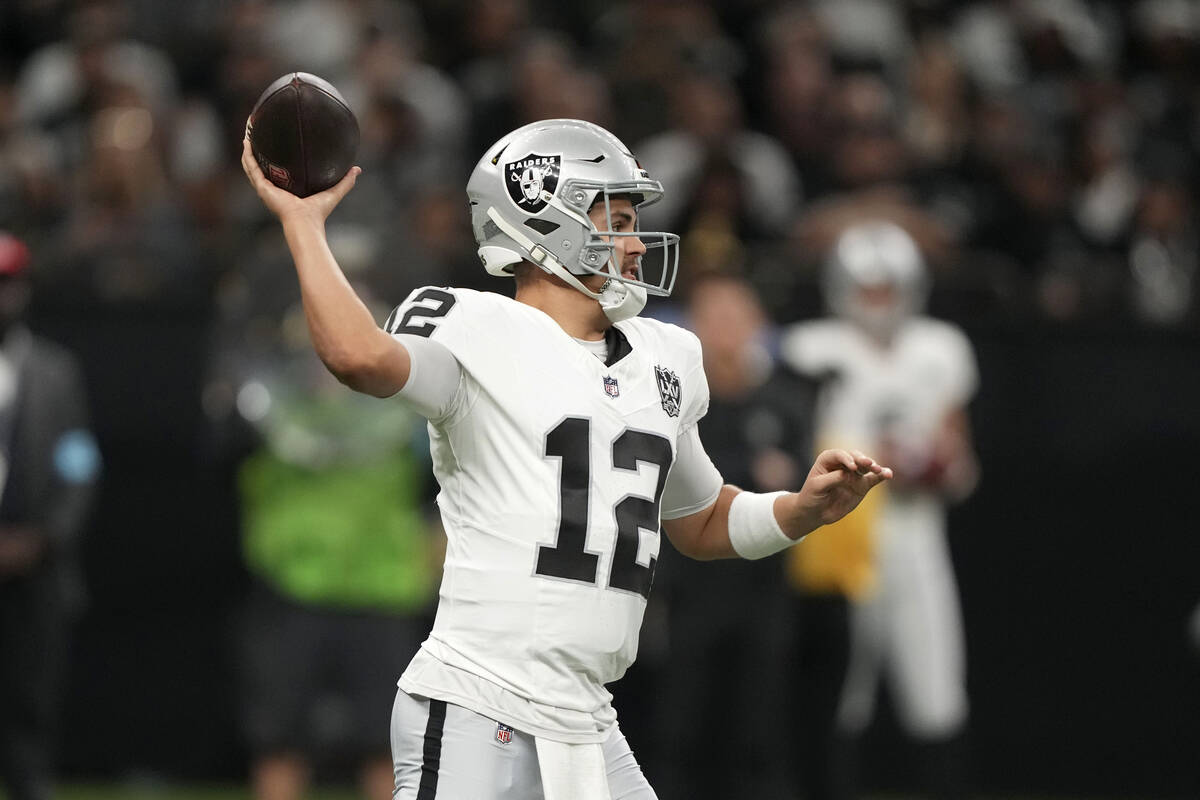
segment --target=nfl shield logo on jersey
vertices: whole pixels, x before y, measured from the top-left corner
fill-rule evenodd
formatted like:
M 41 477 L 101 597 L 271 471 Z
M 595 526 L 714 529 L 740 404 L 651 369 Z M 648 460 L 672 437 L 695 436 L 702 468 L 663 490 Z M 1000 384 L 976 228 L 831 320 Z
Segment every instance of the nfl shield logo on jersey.
M 514 729 L 501 723 L 497 723 L 497 728 L 495 736 L 497 742 L 504 744 L 508 744 L 512 741 Z
M 615 398 L 619 397 L 619 388 L 617 379 L 607 376 L 603 376 L 603 384 L 605 393 L 611 398 Z
M 663 410 L 671 417 L 679 416 L 681 403 L 681 387 L 679 379 L 674 372 L 661 366 L 655 365 L 655 372 Z

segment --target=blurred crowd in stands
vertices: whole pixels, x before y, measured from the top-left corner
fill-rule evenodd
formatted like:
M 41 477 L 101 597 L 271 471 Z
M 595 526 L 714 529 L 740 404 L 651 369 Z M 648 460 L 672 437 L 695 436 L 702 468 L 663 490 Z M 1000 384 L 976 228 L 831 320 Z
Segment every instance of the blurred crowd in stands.
M 294 602 L 382 608 L 408 618 L 396 649 L 416 647 L 437 569 L 423 539 L 429 490 L 359 506 L 365 519 L 340 522 L 402 557 L 388 563 L 417 577 L 400 597 L 346 597 L 362 580 L 326 587 L 288 554 L 317 554 L 332 535 L 292 518 L 295 483 L 275 478 L 306 469 L 306 497 L 352 494 L 385 456 L 424 472 L 420 426 L 384 410 L 377 419 L 313 366 L 294 274 L 278 226 L 250 189 L 238 163 L 246 117 L 263 89 L 287 71 L 304 70 L 330 80 L 348 100 L 361 124 L 361 178 L 328 223 L 330 245 L 351 282 L 380 320 L 415 287 L 432 283 L 511 292 L 511 282 L 486 276 L 475 254 L 463 186 L 477 158 L 498 136 L 528 121 L 558 117 L 586 118 L 615 132 L 668 191 L 665 200 L 644 210 L 644 226 L 682 234 L 681 279 L 673 299 L 730 315 L 748 309 L 740 324 L 717 315 L 712 352 L 726 339 L 813 318 L 823 310 L 819 277 L 831 246 L 849 223 L 866 218 L 896 222 L 914 238 L 933 276 L 932 312 L 965 325 L 1103 332 L 1122 328 L 1199 331 L 1200 4 L 1192 0 L 603 0 L 9 0 L 0 5 L 0 226 L 28 244 L 35 313 L 78 333 L 88 320 L 147 317 L 162 341 L 106 330 L 112 342 L 136 343 L 142 351 L 108 352 L 106 343 L 81 353 L 92 394 L 102 444 L 146 444 L 201 427 L 208 455 L 239 473 L 247 567 Z M 641 744 L 645 764 L 708 746 L 706 721 L 682 716 Z M 642 659 L 652 671 L 689 653 L 660 630 L 667 610 L 651 605 Z M 267 750 L 287 738 L 304 697 L 280 699 L 281 717 L 250 720 L 247 740 Z M 753 570 L 708 573 L 711 585 L 744 598 L 780 587 Z M 333 636 L 295 642 L 275 653 L 357 651 Z M 281 627 L 277 596 L 258 596 L 249 626 Z M 266 764 L 255 781 L 304 782 L 303 764 Z M 715 366 L 713 425 L 749 411 L 723 399 Z M 172 327 L 191 326 L 204 352 L 172 352 Z M 711 588 L 696 576 L 690 597 L 664 579 L 663 600 L 698 602 Z M 189 395 L 200 395 L 204 421 L 173 422 Z M 642 674 L 624 692 L 651 707 L 657 691 Z M 315 737 L 336 740 L 358 724 L 348 711 Z M 300 543 L 292 547 L 256 535 L 265 520 Z M 664 700 L 708 695 L 703 674 Z M 721 442 L 711 434 L 730 465 L 746 453 L 743 440 Z M 151 371 L 169 365 L 197 379 L 158 383 Z M 396 539 L 379 543 L 377 511 L 391 515 Z M 702 659 L 715 671 L 755 650 Z M 146 410 L 135 404 L 153 391 L 166 395 Z M 375 585 L 396 588 L 393 574 L 379 574 Z M 622 719 L 636 720 L 637 703 L 628 702 Z M 681 309 L 649 310 L 679 320 Z M 758 297 L 738 296 L 744 280 Z M 360 562 L 385 562 L 364 549 Z
M 1196 324 L 1196 198 L 1200 121 L 1200 6 L 1187 0 L 997 0 L 631 1 L 563 3 L 534 0 L 296 0 L 201 0 L 166 5 L 148 0 L 14 0 L 0 10 L 0 226 L 30 241 L 41 303 L 167 306 L 236 302 L 240 271 L 250 261 L 275 258 L 280 239 L 242 179 L 237 159 L 244 120 L 263 87 L 288 70 L 312 71 L 336 84 L 359 114 L 364 178 L 334 222 L 334 244 L 349 270 L 379 268 L 391 283 L 379 301 L 394 305 L 407 287 L 427 283 L 474 285 L 486 280 L 475 261 L 461 193 L 465 177 L 483 148 L 513 126 L 542 117 L 582 117 L 614 130 L 669 189 L 651 224 L 684 234 L 684 275 L 739 268 L 759 287 L 775 320 L 786 322 L 813 312 L 812 271 L 846 217 L 864 212 L 898 221 L 915 236 L 931 262 L 947 313 L 972 319 L 1191 326 Z

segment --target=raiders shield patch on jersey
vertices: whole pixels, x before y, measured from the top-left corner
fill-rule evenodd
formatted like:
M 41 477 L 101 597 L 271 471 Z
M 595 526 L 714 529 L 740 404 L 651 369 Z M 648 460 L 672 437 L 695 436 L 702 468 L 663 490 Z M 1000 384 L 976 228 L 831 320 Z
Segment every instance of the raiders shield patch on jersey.
M 674 372 L 661 366 L 655 365 L 655 371 L 662 407 L 669 417 L 679 416 L 681 404 L 681 385 L 678 377 Z
M 540 212 L 547 205 L 541 197 L 543 190 L 552 194 L 557 190 L 561 160 L 561 155 L 543 155 L 531 153 L 505 165 L 505 184 L 511 199 L 519 208 L 530 213 Z

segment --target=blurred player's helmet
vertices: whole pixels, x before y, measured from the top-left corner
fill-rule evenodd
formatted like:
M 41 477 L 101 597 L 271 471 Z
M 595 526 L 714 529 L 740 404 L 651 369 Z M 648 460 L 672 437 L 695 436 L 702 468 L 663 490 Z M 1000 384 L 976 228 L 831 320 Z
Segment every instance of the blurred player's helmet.
M 598 301 L 613 322 L 635 316 L 645 305 L 648 294 L 669 296 L 677 274 L 679 237 L 672 233 L 600 230 L 591 221 L 587 213 L 597 203 L 609 204 L 615 196 L 628 196 L 636 209 L 654 202 L 664 194 L 660 183 L 652 179 L 615 135 L 598 126 L 580 120 L 560 119 L 531 123 L 508 134 L 487 150 L 473 171 L 467 185 L 473 231 L 485 270 L 496 276 L 512 275 L 514 265 L 528 260 Z M 621 265 L 615 263 L 613 240 L 637 235 L 646 247 L 646 254 L 639 259 L 637 278 L 621 276 Z M 591 292 L 576 276 L 599 274 L 609 278 L 599 292 Z
M 906 319 L 924 309 L 928 291 L 927 269 L 917 245 L 906 231 L 894 223 L 883 221 L 870 221 L 852 225 L 843 231 L 834 245 L 825 266 L 823 285 L 826 302 L 831 311 L 858 324 L 874 337 L 886 340 L 891 338 Z

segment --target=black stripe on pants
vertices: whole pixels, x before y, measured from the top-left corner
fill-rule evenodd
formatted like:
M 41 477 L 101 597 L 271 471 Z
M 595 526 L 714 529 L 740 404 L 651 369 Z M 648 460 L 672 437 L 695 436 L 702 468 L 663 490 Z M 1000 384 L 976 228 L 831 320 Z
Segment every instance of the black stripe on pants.
M 432 800 L 436 797 L 444 726 L 447 705 L 445 701 L 429 699 L 429 714 L 424 739 L 422 774 L 416 800 Z

